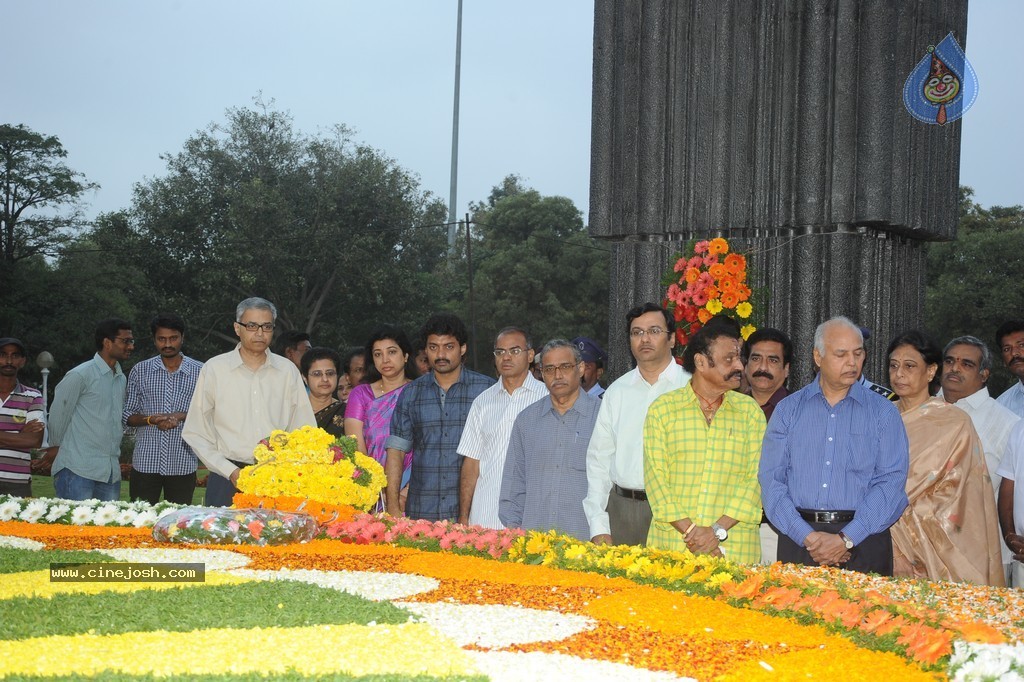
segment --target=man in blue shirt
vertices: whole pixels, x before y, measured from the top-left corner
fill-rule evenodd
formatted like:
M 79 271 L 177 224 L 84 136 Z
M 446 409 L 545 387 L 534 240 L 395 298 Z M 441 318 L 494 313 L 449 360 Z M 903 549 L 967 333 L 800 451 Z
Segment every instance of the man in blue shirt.
M 496 381 L 462 366 L 462 359 L 467 349 L 468 334 L 462 321 L 455 315 L 441 313 L 429 318 L 420 332 L 431 370 L 408 385 L 398 399 L 392 418 L 387 447 L 386 477 L 389 482 L 401 481 L 405 453 L 412 450 L 413 456 L 405 514 L 410 517 L 431 520 L 457 520 L 459 513 L 459 489 L 462 460 L 457 449 L 471 404 L 476 397 Z M 389 484 L 386 489 L 386 510 L 392 516 L 400 516 L 399 499 L 399 485 Z
M 107 319 L 98 324 L 95 333 L 96 353 L 92 359 L 70 370 L 56 387 L 49 423 L 49 442 L 59 447 L 52 469 L 55 491 L 58 497 L 75 500 L 95 499 L 111 501 L 120 499 L 120 446 L 123 434 L 122 415 L 125 398 L 126 379 L 119 362 L 130 358 L 135 342 L 129 322 L 118 319 Z
M 892 575 L 893 557 L 889 527 L 898 519 L 908 503 L 905 488 L 909 461 L 908 440 L 897 406 L 858 382 L 864 360 L 863 336 L 857 326 L 844 317 L 834 317 L 816 329 L 813 356 L 820 373 L 812 383 L 781 401 L 773 413 L 764 439 L 759 472 L 763 504 L 767 517 L 779 531 L 778 561 L 811 565 L 835 565 L 851 570 Z

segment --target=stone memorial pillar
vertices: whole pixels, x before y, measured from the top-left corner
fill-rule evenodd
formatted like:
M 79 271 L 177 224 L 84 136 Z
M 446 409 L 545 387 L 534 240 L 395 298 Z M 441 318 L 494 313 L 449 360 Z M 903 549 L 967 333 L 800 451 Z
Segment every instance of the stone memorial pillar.
M 865 373 L 880 384 L 888 381 L 882 355 L 895 333 L 921 325 L 925 286 L 923 242 L 956 238 L 961 122 L 930 126 L 913 119 L 902 103 L 903 83 L 927 49 L 951 32 L 965 44 L 967 0 L 899 2 L 888 0 L 595 0 L 595 22 L 590 233 L 612 243 L 610 374 L 614 378 L 632 366 L 627 341 L 619 331 L 626 311 L 637 302 L 662 300 L 661 275 L 691 239 L 723 236 L 748 257 L 753 286 L 767 290 L 759 321 L 790 333 L 796 343 L 791 387 L 800 387 L 813 377 L 811 350 L 815 325 L 834 314 L 843 314 L 873 331 Z

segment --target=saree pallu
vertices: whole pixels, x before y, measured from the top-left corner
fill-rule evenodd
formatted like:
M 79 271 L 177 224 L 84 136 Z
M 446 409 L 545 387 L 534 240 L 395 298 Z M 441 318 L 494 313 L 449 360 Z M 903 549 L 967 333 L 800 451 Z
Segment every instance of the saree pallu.
M 909 441 L 910 461 L 906 489 L 910 504 L 891 530 L 897 565 L 901 556 L 913 566 L 911 577 L 1001 586 L 1005 584 L 1000 548 L 999 522 L 989 474 L 980 441 L 969 416 L 963 411 L 940 398 L 932 397 L 921 405 L 902 414 Z

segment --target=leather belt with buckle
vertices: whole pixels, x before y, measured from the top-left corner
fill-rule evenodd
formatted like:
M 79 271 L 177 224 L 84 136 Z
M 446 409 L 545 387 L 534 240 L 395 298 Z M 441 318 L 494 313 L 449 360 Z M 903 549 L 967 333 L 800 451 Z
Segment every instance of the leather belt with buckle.
M 613 484 L 613 489 L 615 493 L 622 497 L 639 501 L 647 501 L 647 493 L 643 490 L 634 490 L 623 488 L 616 484 Z
M 828 511 L 806 510 L 800 509 L 799 513 L 804 520 L 814 523 L 842 523 L 852 521 L 855 513 L 852 511 Z

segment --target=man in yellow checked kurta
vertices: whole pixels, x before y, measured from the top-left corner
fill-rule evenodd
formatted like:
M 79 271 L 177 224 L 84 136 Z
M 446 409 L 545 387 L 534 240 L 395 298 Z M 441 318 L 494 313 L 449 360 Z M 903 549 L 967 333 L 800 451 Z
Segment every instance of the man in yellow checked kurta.
M 766 423 L 762 410 L 753 399 L 734 390 L 739 387 L 742 370 L 739 325 L 727 318 L 715 318 L 690 339 L 683 357 L 683 367 L 694 375 L 689 385 L 662 395 L 649 407 L 644 430 L 644 472 L 646 489 L 654 517 L 647 539 L 647 547 L 726 557 L 740 563 L 756 563 L 760 558 L 759 526 L 761 519 L 760 488 L 756 477 Z

